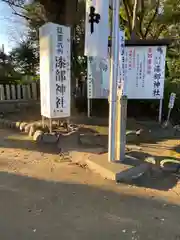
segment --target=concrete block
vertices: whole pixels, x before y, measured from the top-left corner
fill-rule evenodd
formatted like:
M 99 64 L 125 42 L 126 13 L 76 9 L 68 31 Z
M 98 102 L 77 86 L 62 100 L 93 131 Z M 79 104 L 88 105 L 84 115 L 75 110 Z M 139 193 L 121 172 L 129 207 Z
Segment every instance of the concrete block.
M 41 142 L 42 141 L 43 133 L 44 135 L 43 131 L 39 130 L 38 130 L 34 133 L 33 138 L 33 140 L 37 142 Z
M 103 178 L 116 181 L 117 182 L 131 182 L 131 180 L 135 179 L 141 176 L 146 172 L 151 169 L 151 164 L 147 163 L 143 163 L 138 165 L 134 167 L 131 165 L 126 164 L 126 160 L 123 161 L 125 162 L 116 161 L 118 162 L 109 163 L 108 160 L 107 154 L 103 154 L 99 155 L 96 154 L 91 156 L 87 159 L 85 161 L 89 168 L 90 169 L 95 172 L 101 175 Z
M 58 139 L 58 136 L 55 134 L 45 133 L 42 138 L 42 142 L 47 143 L 57 143 Z

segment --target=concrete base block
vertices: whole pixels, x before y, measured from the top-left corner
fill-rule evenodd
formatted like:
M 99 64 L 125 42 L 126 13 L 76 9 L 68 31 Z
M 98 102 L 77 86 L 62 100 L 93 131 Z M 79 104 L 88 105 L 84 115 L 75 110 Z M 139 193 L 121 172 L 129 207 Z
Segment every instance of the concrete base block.
M 116 161 L 118 162 L 110 163 L 108 161 L 108 155 L 106 154 L 102 154 L 98 156 L 97 155 L 91 156 L 86 160 L 86 162 L 89 168 L 93 171 L 101 175 L 103 178 L 111 180 L 118 182 L 129 182 L 133 179 L 137 178 L 143 174 L 147 171 L 151 169 L 151 164 L 147 163 L 143 163 L 139 164 L 134 164 L 134 166 L 126 164 L 126 160 L 130 157 L 127 156 L 127 159 L 125 159 L 124 162 Z M 136 159 L 134 159 L 130 161 L 136 161 Z

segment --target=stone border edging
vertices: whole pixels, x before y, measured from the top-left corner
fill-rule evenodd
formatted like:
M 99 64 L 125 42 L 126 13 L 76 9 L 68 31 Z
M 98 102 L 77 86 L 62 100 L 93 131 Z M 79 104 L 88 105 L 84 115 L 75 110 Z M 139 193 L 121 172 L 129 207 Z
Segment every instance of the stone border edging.
M 29 137 L 32 137 L 34 141 L 38 142 L 47 143 L 57 143 L 59 139 L 59 136 L 55 133 L 50 133 L 48 132 L 48 128 L 43 128 L 41 123 L 36 123 L 38 122 L 32 123 L 30 123 L 18 121 L 13 121 L 5 119 L 0 118 L 0 125 L 4 127 L 12 129 L 16 129 L 29 135 Z

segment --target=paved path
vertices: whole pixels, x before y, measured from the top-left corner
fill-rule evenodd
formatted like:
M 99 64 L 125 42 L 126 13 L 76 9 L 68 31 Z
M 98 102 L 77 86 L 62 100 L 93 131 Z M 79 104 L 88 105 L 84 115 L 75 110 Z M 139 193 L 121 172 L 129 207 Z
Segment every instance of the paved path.
M 69 162 L 61 162 L 58 155 L 53 153 L 57 150 L 49 147 L 38 147 L 29 139 L 23 135 L 12 132 L 8 130 L 0 130 L 0 207 L 0 239 L 5 240 L 27 240 L 31 239 L 36 240 L 57 240 L 61 239 L 74 240 L 97 240 L 101 239 L 114 240 L 140 239 L 145 240 L 151 239 L 166 240 L 175 240 L 180 239 L 180 226 L 179 222 L 180 212 L 180 207 L 177 205 L 180 201 L 178 192 L 166 191 L 158 191 L 122 185 L 117 185 L 111 182 L 107 181 L 92 173 L 87 169 L 75 165 Z

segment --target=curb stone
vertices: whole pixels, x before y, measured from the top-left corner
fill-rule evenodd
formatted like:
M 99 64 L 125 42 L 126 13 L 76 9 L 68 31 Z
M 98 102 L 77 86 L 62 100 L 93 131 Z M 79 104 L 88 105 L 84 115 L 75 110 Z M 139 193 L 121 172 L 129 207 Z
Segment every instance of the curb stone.
M 1 119 L 0 117 L 0 125 L 3 127 L 11 128 L 12 129 L 16 129 L 29 135 L 29 137 L 32 137 L 34 141 L 39 142 L 54 144 L 57 144 L 59 140 L 59 134 L 58 134 L 55 132 L 51 134 L 52 133 L 48 133 L 49 130 L 47 126 L 43 129 L 42 125 L 43 124 L 39 122 L 31 123 L 24 122 L 18 121 L 13 121 L 6 119 Z M 67 134 L 72 134 L 70 133 L 69 133 Z

